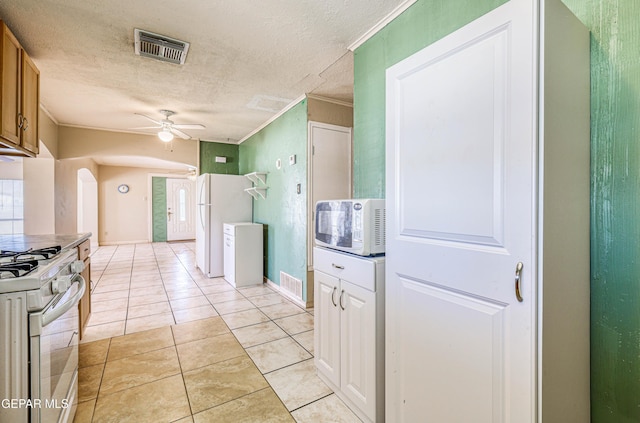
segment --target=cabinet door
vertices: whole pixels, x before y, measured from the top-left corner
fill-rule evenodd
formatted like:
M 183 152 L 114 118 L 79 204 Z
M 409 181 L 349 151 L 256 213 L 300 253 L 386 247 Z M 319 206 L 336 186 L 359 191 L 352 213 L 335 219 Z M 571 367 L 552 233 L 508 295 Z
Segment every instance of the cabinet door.
M 39 71 L 24 50 L 22 52 L 22 110 L 23 122 L 21 144 L 22 147 L 31 152 L 37 154 L 39 150 L 38 128 L 39 106 Z
M 2 51 L 2 65 L 0 68 L 2 71 L 0 85 L 1 96 L 0 113 L 0 136 L 6 140 L 16 145 L 20 145 L 20 131 L 18 127 L 18 116 L 20 109 L 20 92 L 19 88 L 20 80 L 20 53 L 21 49 L 17 40 L 4 24 L 0 24 L 0 28 L 2 31 L 2 43 L 1 47 Z
M 91 291 L 90 268 L 90 259 L 88 258 L 84 260 L 85 267 L 81 274 L 85 281 L 86 285 L 86 289 L 84 294 L 79 303 L 80 332 L 80 339 L 83 338 L 85 329 L 89 319 L 91 311 Z
M 340 316 L 338 304 L 340 294 L 339 285 L 339 281 L 337 278 L 316 270 L 314 280 L 315 287 L 314 292 L 314 337 L 315 361 L 317 369 L 337 387 L 340 387 Z
M 224 277 L 227 281 L 235 286 L 236 282 L 236 260 L 235 237 L 228 235 L 224 235 Z
M 339 301 L 341 312 L 341 391 L 370 418 L 375 422 L 376 369 L 375 365 L 376 351 L 375 334 L 376 320 L 375 293 L 341 279 L 341 291 Z

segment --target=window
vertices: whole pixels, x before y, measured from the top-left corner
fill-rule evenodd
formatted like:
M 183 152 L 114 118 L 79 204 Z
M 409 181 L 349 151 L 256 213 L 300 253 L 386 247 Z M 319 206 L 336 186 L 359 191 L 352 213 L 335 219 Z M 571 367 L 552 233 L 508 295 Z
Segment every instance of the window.
M 180 222 L 184 222 L 187 220 L 186 215 L 186 190 L 182 187 L 179 191 L 179 220 Z
M 24 233 L 23 180 L 0 180 L 0 235 L 15 234 L 20 234 Z

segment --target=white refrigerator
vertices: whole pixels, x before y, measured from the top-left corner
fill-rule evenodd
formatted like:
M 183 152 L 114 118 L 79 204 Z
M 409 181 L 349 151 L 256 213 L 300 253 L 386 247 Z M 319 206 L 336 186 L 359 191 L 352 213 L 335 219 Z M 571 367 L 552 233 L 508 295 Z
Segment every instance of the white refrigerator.
M 197 180 L 197 212 L 196 235 L 196 264 L 206 277 L 222 277 L 224 273 L 224 243 L 223 222 L 252 222 L 252 196 L 243 191 L 253 185 L 246 177 L 240 175 L 210 174 L 201 174 Z

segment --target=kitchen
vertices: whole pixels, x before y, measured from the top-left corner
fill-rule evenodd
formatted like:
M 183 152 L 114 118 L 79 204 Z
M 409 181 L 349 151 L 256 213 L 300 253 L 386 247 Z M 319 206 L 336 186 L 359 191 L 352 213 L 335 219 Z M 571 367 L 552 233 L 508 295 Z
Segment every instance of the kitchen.
M 637 421 L 637 398 L 630 394 L 637 388 L 636 366 L 627 364 L 637 361 L 637 344 L 631 342 L 639 327 L 635 311 L 638 297 L 634 288 L 637 271 L 633 266 L 637 250 L 633 241 L 637 218 L 634 213 L 637 189 L 631 182 L 638 168 L 636 155 L 629 148 L 637 126 L 634 124 L 639 107 L 633 93 L 638 92 L 632 56 L 638 42 L 634 37 L 632 17 L 637 15 L 637 6 L 630 1 L 598 2 L 596 8 L 590 3 L 576 0 L 565 2 L 592 32 L 592 183 L 592 319 L 591 326 L 592 348 L 592 421 Z M 390 38 L 376 37 L 355 49 L 353 197 L 384 197 L 384 102 L 381 98 L 384 90 L 384 69 L 503 2 L 486 2 L 470 7 L 456 3 L 437 7 L 427 1 L 418 1 L 404 14 L 382 30 Z M 97 132 L 84 132 L 83 128 L 57 127 L 54 120 L 43 118 L 41 139 L 55 157 L 50 164 L 56 174 L 55 196 L 35 197 L 34 202 L 24 208 L 30 213 L 38 213 L 47 208 L 55 211 L 55 219 L 47 216 L 46 220 L 56 233 L 76 233 L 76 192 L 62 187 L 75 187 L 79 167 L 91 170 L 98 180 L 99 192 L 117 194 L 116 186 L 129 181 L 101 181 L 100 173 L 109 166 L 96 164 L 91 158 L 92 152 L 75 153 L 65 145 L 67 139 L 77 133 L 81 139 L 98 138 Z M 251 164 L 265 155 L 264 164 L 272 166 L 277 158 L 284 159 L 295 152 L 299 160 L 306 155 L 305 140 L 295 150 L 276 151 L 279 136 L 293 132 L 289 121 L 275 133 L 257 134 L 261 139 L 238 147 L 242 173 L 260 170 L 263 163 Z M 180 153 L 180 142 L 174 142 L 174 152 L 154 147 L 149 136 L 146 154 L 166 157 Z M 123 144 L 132 148 L 143 139 L 135 135 L 107 135 L 115 142 L 123 136 Z M 139 210 L 142 199 L 132 197 L 134 192 L 148 193 L 147 184 L 139 187 L 132 186 L 131 195 L 115 198 L 138 201 L 131 210 Z M 274 257 L 283 257 L 296 248 L 285 242 L 270 250 Z M 282 186 L 294 186 L 301 181 L 299 175 L 283 172 Z M 298 258 L 288 271 L 301 278 L 305 277 L 303 259 Z M 295 232 L 282 239 L 295 239 L 298 246 L 303 237 Z M 264 213 L 274 219 L 279 218 L 277 210 L 269 208 Z M 145 236 L 134 232 L 128 241 L 144 240 Z M 300 111 L 296 108 L 290 119 L 298 122 Z M 148 226 L 147 217 L 134 230 Z M 270 271 L 276 276 L 281 269 L 275 268 Z M 106 222 L 117 228 L 117 222 Z M 193 157 L 189 164 L 197 166 Z M 291 221 L 283 219 L 283 227 Z M 53 177 L 45 182 L 51 185 Z M 42 205 L 36 201 L 46 199 Z M 133 174 L 138 171 L 125 169 Z

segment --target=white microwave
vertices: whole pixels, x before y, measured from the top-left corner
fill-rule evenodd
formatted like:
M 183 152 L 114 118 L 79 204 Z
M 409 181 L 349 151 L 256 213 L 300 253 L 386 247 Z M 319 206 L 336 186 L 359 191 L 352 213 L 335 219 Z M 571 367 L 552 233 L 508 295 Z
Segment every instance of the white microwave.
M 385 216 L 386 212 L 384 199 L 346 199 L 344 200 L 336 200 L 320 201 L 316 203 L 315 216 L 315 240 L 317 245 L 364 256 L 376 255 L 385 253 Z

